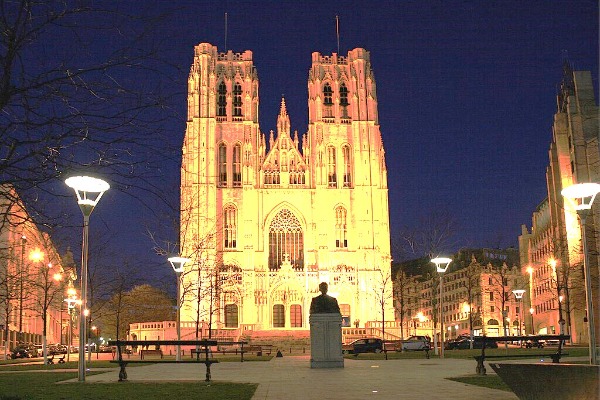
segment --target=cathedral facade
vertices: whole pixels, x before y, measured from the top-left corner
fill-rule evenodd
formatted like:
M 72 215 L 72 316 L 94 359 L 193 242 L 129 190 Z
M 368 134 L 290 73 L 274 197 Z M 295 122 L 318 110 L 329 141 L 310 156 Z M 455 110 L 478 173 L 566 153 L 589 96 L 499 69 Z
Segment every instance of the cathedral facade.
M 217 47 L 206 42 L 195 46 L 188 84 L 188 115 L 182 155 L 180 249 L 181 255 L 190 259 L 181 278 L 181 321 L 209 323 L 213 329 L 237 329 L 241 331 L 307 330 L 310 300 L 317 295 L 319 282 L 329 283 L 329 294 L 338 298 L 344 325 L 361 326 L 374 321 L 393 320 L 387 171 L 378 119 L 376 87 L 368 51 L 360 48 L 349 51 L 347 56 L 312 54 L 312 65 L 308 74 L 309 131 L 301 135 L 292 129 L 284 98 L 281 103 L 275 131 L 265 135 L 259 128 L 259 81 L 251 51 L 219 53 Z

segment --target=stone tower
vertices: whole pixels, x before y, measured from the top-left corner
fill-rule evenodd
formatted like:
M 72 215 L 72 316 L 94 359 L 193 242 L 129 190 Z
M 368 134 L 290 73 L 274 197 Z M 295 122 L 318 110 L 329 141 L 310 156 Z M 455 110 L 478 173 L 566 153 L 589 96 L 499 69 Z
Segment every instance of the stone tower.
M 246 331 L 307 330 L 309 302 L 318 292 L 318 284 L 323 281 L 330 284 L 330 294 L 338 298 L 345 324 L 356 323 L 376 328 L 384 309 L 386 320 L 393 320 L 387 177 L 382 139 L 378 125 L 375 83 L 368 51 L 354 48 L 347 56 L 313 54 L 308 80 L 309 131 L 301 136 L 292 129 L 284 98 L 281 102 L 275 132 L 270 131 L 267 138 L 260 130 L 258 122 L 259 82 L 251 51 L 219 53 L 214 45 L 203 43 L 196 46 L 188 83 L 188 115 L 181 170 L 181 255 L 191 259 L 182 277 L 183 308 L 182 321 L 202 321 L 213 329 Z

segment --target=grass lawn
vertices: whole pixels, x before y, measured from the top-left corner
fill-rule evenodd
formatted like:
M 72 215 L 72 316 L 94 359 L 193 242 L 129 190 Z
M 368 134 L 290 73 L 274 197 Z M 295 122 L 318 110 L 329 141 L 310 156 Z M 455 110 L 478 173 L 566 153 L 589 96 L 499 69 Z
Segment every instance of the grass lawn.
M 136 383 L 132 382 L 112 383 L 56 383 L 77 377 L 77 373 L 67 372 L 58 372 L 38 374 L 25 372 L 0 374 L 0 400 L 28 400 L 41 399 L 45 400 L 66 399 L 110 400 L 115 399 L 160 399 L 171 398 L 181 400 L 193 399 L 200 400 L 251 399 L 258 384 L 229 383 L 225 382 L 181 382 L 159 383 Z
M 493 389 L 497 389 L 505 391 L 512 392 L 512 390 L 496 375 L 486 375 L 482 376 L 478 375 L 471 375 L 469 376 L 446 378 L 449 380 L 463 383 L 473 385 L 480 386 Z

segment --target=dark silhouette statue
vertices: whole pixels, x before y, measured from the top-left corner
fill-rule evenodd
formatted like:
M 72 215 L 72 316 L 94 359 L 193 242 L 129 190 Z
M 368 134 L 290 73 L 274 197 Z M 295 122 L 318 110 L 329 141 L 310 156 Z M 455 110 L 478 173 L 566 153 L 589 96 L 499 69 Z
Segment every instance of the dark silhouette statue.
M 311 302 L 310 310 L 310 314 L 327 313 L 340 313 L 340 309 L 337 300 L 333 297 L 326 294 L 328 290 L 328 285 L 325 281 L 319 284 L 319 290 L 321 291 L 321 295 L 314 297 Z

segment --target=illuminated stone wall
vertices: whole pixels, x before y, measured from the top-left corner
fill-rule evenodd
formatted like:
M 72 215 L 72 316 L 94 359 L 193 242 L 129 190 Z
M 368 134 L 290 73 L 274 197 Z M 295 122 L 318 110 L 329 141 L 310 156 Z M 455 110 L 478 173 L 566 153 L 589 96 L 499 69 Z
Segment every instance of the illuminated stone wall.
M 259 82 L 251 51 L 219 53 L 215 46 L 203 43 L 196 46 L 188 83 L 188 113 L 181 172 L 181 254 L 192 259 L 182 277 L 183 296 L 182 321 L 201 320 L 219 329 L 274 330 L 308 330 L 308 311 L 311 298 L 318 294 L 319 281 L 330 282 L 330 294 L 338 298 L 346 323 L 381 320 L 382 300 L 388 321 L 393 318 L 390 270 L 390 249 L 387 175 L 383 145 L 378 123 L 376 90 L 368 51 L 356 48 L 345 56 L 313 54 L 308 81 L 309 123 L 307 132 L 300 135 L 292 129 L 284 98 L 281 103 L 275 132 L 263 133 L 258 124 Z
M 563 200 L 561 189 L 577 183 L 600 182 L 600 164 L 598 110 L 590 71 L 573 71 L 569 64 L 565 62 L 563 79 L 557 97 L 557 111 L 554 116 L 553 133 L 549 151 L 549 163 L 546 173 L 548 196 L 533 215 L 531 231 L 524 226 L 519 240 L 523 273 L 529 277 L 531 288 L 527 301 L 533 310 L 533 331 L 538 332 L 559 333 L 559 305 L 566 324 L 566 333 L 570 333 L 575 343 L 588 343 L 583 271 L 582 264 L 581 226 L 572 202 Z M 597 198 L 587 221 L 587 233 L 595 316 L 600 309 L 598 298 L 598 259 L 600 252 L 600 206 Z M 562 289 L 558 294 L 557 285 Z

